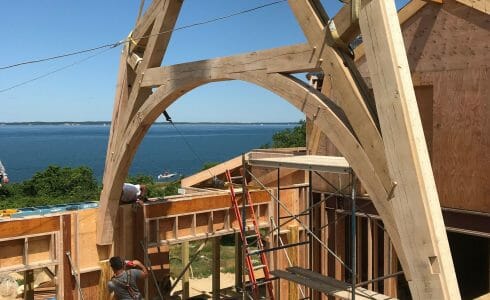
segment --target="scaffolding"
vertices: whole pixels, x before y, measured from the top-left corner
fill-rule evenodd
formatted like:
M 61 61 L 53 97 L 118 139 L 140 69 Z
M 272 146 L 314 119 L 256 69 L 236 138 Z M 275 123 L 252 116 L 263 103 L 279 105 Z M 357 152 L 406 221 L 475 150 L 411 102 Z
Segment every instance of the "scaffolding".
M 356 175 L 344 157 L 306 155 L 265 157 L 251 153 L 243 157 L 244 174 L 256 182 L 262 190 L 267 190 L 273 200 L 275 216 L 271 218 L 271 226 L 267 235 L 272 234 L 272 245 L 267 251 L 272 252 L 281 250 L 285 251 L 289 266 L 286 270 L 275 270 L 271 272 L 277 281 L 275 298 L 280 299 L 280 280 L 284 279 L 297 284 L 301 292 L 302 299 L 318 299 L 319 292 L 348 299 L 376 299 L 387 299 L 387 296 L 362 288 L 367 282 L 357 282 L 357 258 L 356 251 L 357 233 L 356 216 L 360 213 L 370 217 L 367 213 L 360 211 L 360 207 L 356 206 L 357 190 Z M 336 196 L 350 198 L 351 207 L 350 214 L 343 214 L 341 218 L 350 216 L 350 263 L 344 261 L 321 239 L 321 230 L 330 225 L 339 221 L 339 218 L 324 225 L 318 222 L 319 214 L 326 213 L 319 208 L 329 199 Z M 281 190 L 291 188 L 281 186 L 280 168 L 286 168 L 305 171 L 308 175 L 306 208 L 295 214 L 281 201 Z M 348 283 L 321 275 L 321 266 L 315 261 L 320 254 L 318 248 L 323 248 L 336 260 L 341 264 L 350 275 L 350 279 Z M 281 238 L 281 229 L 292 221 L 296 221 L 301 226 L 307 237 L 307 241 L 289 243 L 285 244 Z M 275 194 L 268 188 L 253 174 L 251 167 L 277 169 L 277 185 Z M 285 249 L 301 246 L 308 245 L 308 269 L 301 268 L 293 265 Z M 315 202 L 313 195 L 313 173 L 320 175 L 319 177 L 336 191 Z M 343 185 L 340 179 L 337 186 L 318 173 L 325 172 L 345 176 L 349 178 L 348 182 Z M 385 276 L 370 280 L 372 282 L 399 275 L 402 273 L 398 272 L 389 276 Z M 281 215 L 281 209 L 286 212 L 287 216 Z M 300 286 L 308 287 L 305 292 Z

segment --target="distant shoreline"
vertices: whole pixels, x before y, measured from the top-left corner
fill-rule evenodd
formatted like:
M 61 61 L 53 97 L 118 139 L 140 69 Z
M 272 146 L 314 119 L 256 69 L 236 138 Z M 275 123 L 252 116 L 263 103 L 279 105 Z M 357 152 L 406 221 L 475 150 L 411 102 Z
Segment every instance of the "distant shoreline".
M 37 121 L 35 122 L 0 122 L 0 126 L 25 125 L 71 125 L 69 126 L 78 125 L 109 125 L 112 123 L 109 121 L 94 121 L 74 122 L 70 121 L 58 122 L 45 122 Z M 198 124 L 213 125 L 290 125 L 299 124 L 298 120 L 293 122 L 174 122 L 174 124 L 193 124 L 200 125 Z M 164 125 L 171 125 L 167 122 L 156 122 L 153 124 Z

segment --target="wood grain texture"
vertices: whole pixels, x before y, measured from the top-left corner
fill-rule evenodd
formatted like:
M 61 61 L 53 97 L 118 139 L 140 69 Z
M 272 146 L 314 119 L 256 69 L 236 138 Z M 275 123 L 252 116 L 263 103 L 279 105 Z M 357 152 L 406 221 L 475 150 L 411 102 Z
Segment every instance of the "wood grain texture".
M 52 217 L 48 217 L 36 218 L 21 220 L 11 220 L 3 222 L 0 222 L 0 239 L 18 237 L 26 235 L 30 235 L 43 233 L 52 232 L 60 230 L 59 216 L 54 216 Z
M 459 292 L 435 185 L 414 92 L 400 28 L 398 22 L 394 3 L 390 1 L 373 1 L 364 7 L 361 14 L 360 23 L 366 49 L 366 54 L 378 110 L 390 172 L 398 184 L 395 190 L 395 198 L 391 200 L 398 229 L 400 233 L 403 250 L 410 262 L 400 260 L 413 297 L 417 299 L 460 299 Z

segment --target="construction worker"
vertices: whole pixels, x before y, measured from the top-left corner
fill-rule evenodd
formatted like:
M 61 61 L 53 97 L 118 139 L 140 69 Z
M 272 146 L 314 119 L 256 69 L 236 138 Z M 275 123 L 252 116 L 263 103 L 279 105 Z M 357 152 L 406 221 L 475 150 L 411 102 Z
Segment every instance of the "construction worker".
M 137 202 L 135 203 L 141 204 L 147 201 L 148 200 L 147 195 L 147 189 L 145 185 L 141 184 L 136 184 L 124 183 L 121 198 L 121 202 L 126 203 L 132 203 Z
M 148 277 L 148 270 L 140 261 L 136 260 L 128 261 L 130 260 L 123 261 L 120 257 L 116 256 L 110 258 L 109 262 L 114 273 L 114 275 L 108 283 L 108 289 L 110 293 L 114 293 L 117 300 L 139 300 L 143 298 L 137 286 L 137 281 L 145 279 Z
M 6 172 L 5 168 L 0 160 L 0 188 L 2 183 L 5 184 L 7 184 L 9 181 L 9 179 Z

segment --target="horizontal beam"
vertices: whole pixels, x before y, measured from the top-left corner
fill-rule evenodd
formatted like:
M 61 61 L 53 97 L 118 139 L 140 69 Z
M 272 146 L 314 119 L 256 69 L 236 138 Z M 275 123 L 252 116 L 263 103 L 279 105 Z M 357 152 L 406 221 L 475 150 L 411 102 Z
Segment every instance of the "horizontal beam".
M 234 158 L 202 171 L 195 174 L 187 177 L 181 180 L 181 187 L 191 187 L 198 184 L 210 179 L 218 175 L 223 174 L 227 170 L 231 170 L 240 167 L 242 164 L 242 156 L 238 156 Z
M 223 195 L 200 197 L 190 197 L 184 200 L 178 200 L 144 204 L 144 214 L 146 218 L 157 218 L 172 215 L 179 215 L 203 212 L 221 208 L 227 208 L 231 207 L 230 194 L 221 194 Z M 250 193 L 254 204 L 260 204 L 271 200 L 270 196 L 267 191 L 251 191 Z M 236 200 L 241 201 L 241 196 Z
M 307 155 L 302 156 L 281 157 L 271 158 L 249 159 L 247 161 L 250 165 L 255 166 L 274 168 L 287 168 L 301 170 L 305 170 L 322 172 L 326 172 L 347 174 L 351 172 L 350 166 L 346 159 L 342 157 Z
M 227 74 L 237 72 L 247 72 L 257 70 L 264 70 L 269 73 L 276 72 L 291 73 L 308 71 L 317 69 L 317 61 L 315 58 L 315 52 L 308 44 L 298 44 L 296 45 L 283 47 L 218 58 L 197 61 L 174 65 L 147 69 L 145 72 L 141 85 L 143 87 L 153 87 L 167 84 L 171 81 L 177 81 L 191 77 L 201 77 L 203 72 L 208 73 L 212 76 L 215 74 Z
M 60 220 L 59 216 L 54 216 L 52 217 L 44 217 L 21 220 L 15 220 L 3 222 L 0 222 L 0 239 L 9 238 L 22 238 L 22 236 L 45 233 L 54 232 L 60 230 Z

